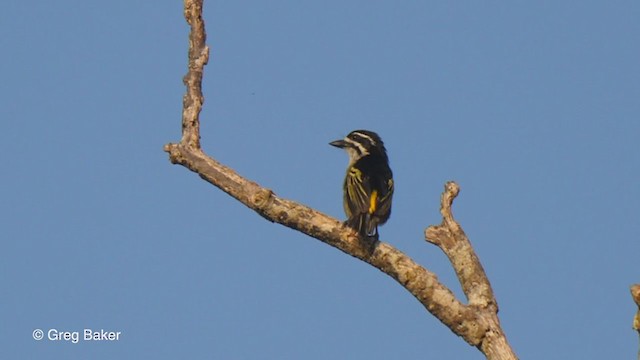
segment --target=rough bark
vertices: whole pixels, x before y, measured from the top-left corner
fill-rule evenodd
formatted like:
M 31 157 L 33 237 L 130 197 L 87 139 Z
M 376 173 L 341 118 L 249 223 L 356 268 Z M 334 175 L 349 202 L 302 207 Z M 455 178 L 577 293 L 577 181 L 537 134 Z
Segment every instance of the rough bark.
M 451 206 L 459 191 L 458 185 L 452 182 L 447 183 L 441 201 L 442 224 L 429 227 L 425 232 L 426 240 L 441 248 L 450 259 L 468 300 L 466 304 L 457 299 L 451 291 L 439 281 L 436 275 L 413 261 L 410 257 L 388 244 L 359 238 L 356 232 L 345 226 L 338 220 L 299 203 L 278 197 L 275 193 L 244 177 L 204 153 L 200 146 L 199 115 L 204 100 L 201 88 L 204 67 L 208 61 L 209 55 L 202 12 L 203 0 L 184 0 L 185 17 L 191 28 L 189 39 L 189 63 L 184 82 L 187 89 L 183 99 L 182 136 L 180 143 L 165 144 L 164 150 L 169 153 L 170 162 L 186 167 L 270 221 L 281 224 L 315 238 L 371 265 L 393 278 L 415 297 L 427 310 L 468 343 L 478 348 L 489 359 L 517 359 L 508 343 L 497 316 L 497 304 L 487 277 L 476 254 L 461 227 L 453 218 Z

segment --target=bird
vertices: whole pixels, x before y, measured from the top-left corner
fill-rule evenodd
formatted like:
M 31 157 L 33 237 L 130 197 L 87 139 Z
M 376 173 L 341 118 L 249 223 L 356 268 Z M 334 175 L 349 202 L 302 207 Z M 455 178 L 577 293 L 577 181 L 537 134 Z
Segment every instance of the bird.
M 393 175 L 389 165 L 389 161 L 383 141 L 376 132 L 365 130 L 354 130 L 343 139 L 336 140 L 328 143 L 332 146 L 346 150 L 349 156 L 349 161 L 343 185 L 343 206 L 347 218 L 345 224 L 358 232 L 362 236 L 378 239 L 378 226 L 384 224 L 390 218 L 392 200 L 394 189 Z

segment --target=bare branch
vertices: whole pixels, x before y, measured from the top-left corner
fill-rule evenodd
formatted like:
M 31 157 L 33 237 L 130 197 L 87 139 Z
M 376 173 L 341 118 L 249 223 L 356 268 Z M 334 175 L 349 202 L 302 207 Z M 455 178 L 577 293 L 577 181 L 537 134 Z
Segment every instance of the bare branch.
M 472 309 L 458 301 L 450 290 L 440 283 L 436 275 L 417 264 L 409 257 L 389 244 L 381 242 L 373 244 L 367 239 L 360 239 L 356 232 L 345 226 L 336 219 L 296 202 L 280 198 L 270 190 L 242 177 L 233 170 L 221 164 L 205 154 L 199 149 L 194 149 L 182 144 L 170 144 L 165 147 L 170 154 L 171 161 L 185 166 L 270 221 L 275 222 L 299 231 L 337 248 L 346 253 L 370 264 L 395 279 L 418 299 L 429 311 L 470 344 L 478 347 L 487 330 Z
M 508 343 L 505 335 L 501 328 L 497 314 L 498 310 L 497 303 L 487 276 L 470 242 L 459 223 L 454 219 L 451 207 L 460 190 L 459 185 L 451 181 L 446 183 L 441 198 L 441 207 L 440 211 L 443 219 L 441 224 L 429 226 L 425 231 L 425 240 L 439 247 L 449 258 L 471 307 L 476 309 L 477 313 L 487 324 L 487 331 L 479 348 L 489 359 L 515 359 L 516 357 Z
M 209 49 L 206 43 L 206 37 L 205 26 L 202 15 L 203 0 L 184 0 L 184 15 L 191 28 L 189 36 L 189 52 L 188 56 L 189 60 L 188 71 L 182 80 L 186 86 L 187 91 L 183 98 L 183 106 L 182 125 L 183 135 L 181 143 L 194 148 L 200 148 L 199 121 L 199 116 L 204 100 L 201 88 L 204 66 L 208 63 L 209 55 Z
M 454 182 L 447 182 L 441 198 L 441 212 L 443 219 L 441 224 L 429 226 L 425 231 L 425 240 L 437 246 L 446 254 L 454 268 L 463 290 L 470 304 L 474 306 L 494 308 L 497 313 L 497 303 L 488 279 L 481 264 L 466 235 L 461 227 L 454 219 L 451 208 L 453 201 L 459 193 L 460 187 Z
M 633 324 L 633 329 L 637 331 L 640 336 L 640 284 L 635 284 L 630 287 L 632 297 L 634 301 L 638 307 L 638 310 L 634 317 Z M 640 348 L 638 354 L 638 359 L 640 360 Z
M 183 165 L 270 221 L 278 223 L 306 234 L 370 264 L 394 279 L 414 295 L 427 310 L 468 343 L 479 348 L 490 359 L 516 359 L 504 336 L 497 317 L 497 306 L 487 278 L 466 236 L 451 214 L 451 205 L 459 190 L 455 183 L 448 183 L 442 197 L 442 207 L 443 223 L 426 230 L 428 240 L 441 247 L 452 261 L 470 304 L 466 305 L 459 301 L 447 287 L 440 283 L 436 275 L 416 263 L 412 259 L 389 244 L 360 238 L 356 232 L 335 219 L 302 204 L 278 197 L 274 192 L 241 176 L 232 169 L 223 165 L 202 152 L 199 139 L 199 116 L 203 102 L 201 86 L 204 67 L 208 62 L 209 50 L 205 43 L 206 36 L 202 12 L 203 0 L 184 0 L 185 17 L 191 28 L 189 39 L 189 69 L 183 80 L 187 89 L 183 99 L 182 138 L 179 144 L 168 144 L 164 147 L 172 163 Z

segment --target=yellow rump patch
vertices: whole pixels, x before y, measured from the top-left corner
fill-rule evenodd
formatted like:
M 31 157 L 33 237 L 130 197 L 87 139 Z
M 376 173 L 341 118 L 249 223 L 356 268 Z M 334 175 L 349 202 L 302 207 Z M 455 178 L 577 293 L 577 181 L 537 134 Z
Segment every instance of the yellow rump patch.
M 375 212 L 377 203 L 377 196 L 378 194 L 376 190 L 373 190 L 373 191 L 370 197 L 370 201 L 369 214 L 373 214 Z

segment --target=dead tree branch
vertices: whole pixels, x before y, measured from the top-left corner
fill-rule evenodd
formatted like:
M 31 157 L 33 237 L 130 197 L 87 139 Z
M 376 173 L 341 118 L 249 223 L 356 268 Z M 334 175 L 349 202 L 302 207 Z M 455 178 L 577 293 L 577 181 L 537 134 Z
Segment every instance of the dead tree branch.
M 454 199 L 459 194 L 460 188 L 455 182 L 447 182 L 441 198 L 441 206 L 440 211 L 443 219 L 441 224 L 429 226 L 425 231 L 425 240 L 439 247 L 449 259 L 456 273 L 468 302 L 468 306 L 474 309 L 475 313 L 487 324 L 487 330 L 479 348 L 489 359 L 515 359 L 516 357 L 509 345 L 499 323 L 497 303 L 487 276 L 471 244 L 459 223 L 454 219 L 451 207 Z
M 278 197 L 275 193 L 244 177 L 205 154 L 200 146 L 199 117 L 204 99 L 201 88 L 204 67 L 207 63 L 209 55 L 202 12 L 203 0 L 184 0 L 184 15 L 191 28 L 189 39 L 189 67 L 183 81 L 187 89 L 183 99 L 182 138 L 180 142 L 167 144 L 164 148 L 172 163 L 184 166 L 270 221 L 278 223 L 313 237 L 369 264 L 390 276 L 416 297 L 425 308 L 469 344 L 477 347 L 490 359 L 516 359 L 500 326 L 497 316 L 497 304 L 485 273 L 466 236 L 451 214 L 451 205 L 459 190 L 458 185 L 452 182 L 448 183 L 442 197 L 441 210 L 444 222 L 440 225 L 429 227 L 426 232 L 427 240 L 441 248 L 449 258 L 457 273 L 469 303 L 465 304 L 457 299 L 451 291 L 439 281 L 436 275 L 413 261 L 410 257 L 385 242 L 373 243 L 367 239 L 360 239 L 356 232 L 345 226 L 340 221 L 302 204 Z
M 634 301 L 638 307 L 638 310 L 634 317 L 633 324 L 633 329 L 637 331 L 640 337 L 640 284 L 635 284 L 631 286 L 631 294 Z M 640 360 L 640 348 L 638 354 L 638 359 Z

